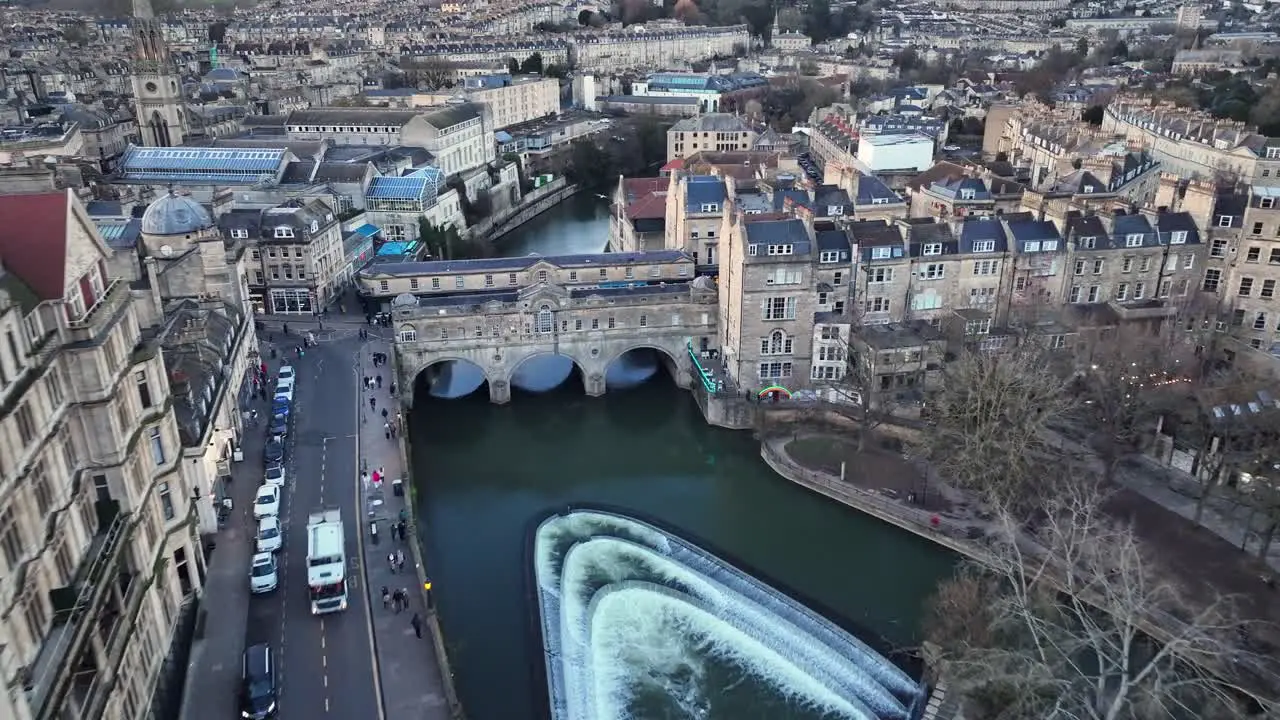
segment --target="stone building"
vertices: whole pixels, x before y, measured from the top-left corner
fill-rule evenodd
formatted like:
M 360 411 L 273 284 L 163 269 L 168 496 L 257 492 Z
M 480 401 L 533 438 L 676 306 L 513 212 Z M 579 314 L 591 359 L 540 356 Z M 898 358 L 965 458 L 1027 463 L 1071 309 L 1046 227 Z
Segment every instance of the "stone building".
M 703 151 L 725 152 L 746 151 L 753 149 L 759 134 L 739 116 L 719 113 L 709 113 L 678 121 L 667 132 L 667 159 L 687 158 Z
M 160 347 L 145 329 L 147 294 L 132 292 L 127 281 L 107 272 L 110 253 L 80 203 L 68 192 L 46 192 L 0 198 L 0 315 L 0 393 L 4 407 L 0 422 L 0 596 L 5 692 L 0 695 L 0 716 L 22 720 L 59 717 L 137 718 L 147 713 L 153 698 L 176 690 L 162 672 L 166 649 L 187 617 L 204 580 L 204 557 L 195 531 L 203 492 L 183 471 L 183 441 Z

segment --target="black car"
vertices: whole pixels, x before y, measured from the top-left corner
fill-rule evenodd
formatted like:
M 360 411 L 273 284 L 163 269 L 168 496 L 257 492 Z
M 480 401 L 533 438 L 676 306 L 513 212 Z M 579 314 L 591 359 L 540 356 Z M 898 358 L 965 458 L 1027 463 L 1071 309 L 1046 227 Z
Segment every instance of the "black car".
M 267 432 L 267 436 L 286 436 L 288 433 L 288 414 L 280 413 L 274 415 L 269 422 Z
M 272 436 L 267 442 L 264 448 L 264 461 L 268 464 L 282 462 L 285 454 L 285 449 L 283 437 L 279 436 Z
M 253 720 L 264 720 L 276 716 L 277 708 L 277 684 L 273 654 L 268 644 L 257 644 L 249 647 L 245 650 L 242 667 L 241 708 L 241 717 Z

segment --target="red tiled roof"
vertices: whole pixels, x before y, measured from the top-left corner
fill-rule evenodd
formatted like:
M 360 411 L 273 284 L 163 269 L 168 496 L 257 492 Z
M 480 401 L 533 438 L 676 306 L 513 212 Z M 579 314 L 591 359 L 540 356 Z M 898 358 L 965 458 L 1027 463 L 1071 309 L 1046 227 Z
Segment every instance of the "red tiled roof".
M 663 171 L 667 171 L 681 169 L 684 167 L 684 158 L 677 158 L 667 162 L 661 169 Z
M 654 178 L 624 178 L 624 191 L 628 198 L 636 199 L 643 196 L 658 193 L 665 193 L 669 188 L 670 179 L 666 177 L 658 177 Z
M 68 201 L 66 192 L 0 196 L 0 262 L 30 287 L 41 300 L 55 300 L 63 298 L 66 260 Z
M 626 211 L 627 216 L 632 219 L 657 218 L 665 218 L 666 212 L 666 196 L 657 194 L 650 194 L 638 198 L 629 205 Z

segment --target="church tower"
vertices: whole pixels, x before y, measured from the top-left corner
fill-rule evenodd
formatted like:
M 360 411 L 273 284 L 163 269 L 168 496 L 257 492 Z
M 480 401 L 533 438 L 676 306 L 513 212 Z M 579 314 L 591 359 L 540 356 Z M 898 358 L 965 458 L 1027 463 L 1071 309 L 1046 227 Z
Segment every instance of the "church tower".
M 160 24 L 155 17 L 149 0 L 132 0 L 133 16 L 133 36 L 135 44 L 132 71 L 132 82 L 135 101 L 135 111 L 143 146 L 166 147 L 181 145 L 188 132 L 186 111 L 183 107 L 180 80 L 175 71 Z

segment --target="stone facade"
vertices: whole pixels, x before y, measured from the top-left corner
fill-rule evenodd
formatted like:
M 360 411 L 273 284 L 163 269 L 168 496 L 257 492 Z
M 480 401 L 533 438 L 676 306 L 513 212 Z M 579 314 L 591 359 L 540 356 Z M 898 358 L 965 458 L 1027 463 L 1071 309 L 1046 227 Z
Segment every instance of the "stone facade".
M 667 356 L 676 383 L 686 388 L 692 379 L 689 347 L 700 348 L 716 335 L 716 290 L 687 284 L 611 291 L 575 292 L 564 286 L 544 283 L 521 290 L 508 299 L 466 299 L 470 304 L 440 304 L 425 300 L 416 305 L 398 307 L 393 311 L 397 383 L 410 391 L 400 393 L 404 404 L 412 405 L 415 382 L 421 372 L 438 363 L 452 360 L 470 362 L 484 371 L 493 403 L 507 403 L 511 395 L 511 378 L 523 361 L 542 355 L 560 355 L 572 359 L 582 375 L 587 394 L 595 396 L 604 394 L 607 367 L 628 351 L 649 347 Z

